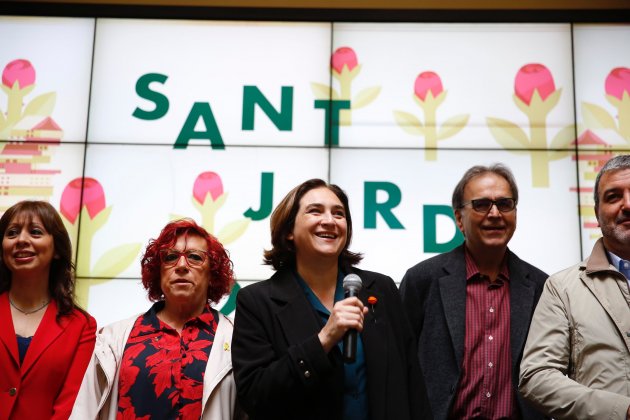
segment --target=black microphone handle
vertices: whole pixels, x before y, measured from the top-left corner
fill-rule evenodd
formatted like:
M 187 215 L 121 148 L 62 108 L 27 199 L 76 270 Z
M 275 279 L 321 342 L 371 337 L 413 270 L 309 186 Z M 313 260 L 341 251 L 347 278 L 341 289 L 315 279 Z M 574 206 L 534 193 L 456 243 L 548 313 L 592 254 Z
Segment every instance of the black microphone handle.
M 357 333 L 356 329 L 350 329 L 345 333 L 343 340 L 343 356 L 344 362 L 349 363 L 353 363 L 356 357 L 357 341 Z M 353 288 L 350 289 L 345 292 L 345 298 L 357 296 L 357 291 Z

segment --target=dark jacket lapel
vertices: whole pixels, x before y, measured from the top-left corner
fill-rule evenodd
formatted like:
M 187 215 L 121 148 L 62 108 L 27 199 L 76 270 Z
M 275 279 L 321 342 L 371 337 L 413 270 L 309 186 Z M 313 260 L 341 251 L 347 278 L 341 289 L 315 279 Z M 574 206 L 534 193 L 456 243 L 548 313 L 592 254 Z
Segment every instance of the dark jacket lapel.
M 526 340 L 529 328 L 531 317 L 534 309 L 535 293 L 535 285 L 530 278 L 530 274 L 526 267 L 517 256 L 508 250 L 508 261 L 510 292 L 510 337 L 513 369 L 518 369 L 517 363 L 520 359 L 520 354 Z
M 362 271 L 355 270 L 362 277 L 363 286 L 359 294 L 359 299 L 369 308 L 364 320 L 364 328 L 361 336 L 364 344 L 366 365 L 368 377 L 375 378 L 387 378 L 388 350 L 387 333 L 385 329 L 388 322 L 385 318 L 386 310 L 379 308 L 378 302 L 384 302 L 385 300 L 381 294 L 375 288 L 375 282 L 373 277 Z M 385 414 L 387 391 L 386 387 L 387 381 L 383 380 L 379 381 L 368 381 L 368 397 L 371 413 L 373 418 L 384 418 Z M 377 301 L 373 308 L 367 301 L 370 296 L 376 297 Z
M 289 344 L 302 342 L 320 330 L 322 326 L 315 312 L 306 298 L 303 291 L 293 277 L 292 270 L 279 270 L 271 279 L 271 299 L 275 301 L 279 307 L 277 314 L 279 322 Z
M 449 257 L 443 267 L 445 275 L 439 278 L 439 282 L 440 294 L 444 309 L 444 313 L 453 345 L 457 366 L 461 366 L 464 351 L 466 306 L 466 273 L 464 249 L 462 245 L 449 254 Z

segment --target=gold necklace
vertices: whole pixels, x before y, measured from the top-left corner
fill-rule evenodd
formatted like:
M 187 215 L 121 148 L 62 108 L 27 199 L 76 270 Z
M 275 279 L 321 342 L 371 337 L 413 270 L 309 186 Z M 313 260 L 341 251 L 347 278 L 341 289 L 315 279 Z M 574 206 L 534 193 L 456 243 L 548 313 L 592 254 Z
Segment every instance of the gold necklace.
M 15 304 L 11 299 L 9 295 L 9 299 L 10 305 L 18 311 L 25 315 L 29 315 L 38 312 L 48 306 L 50 302 L 50 300 L 49 300 L 44 304 L 40 307 L 34 310 L 28 311 L 26 311 L 22 309 L 15 305 Z

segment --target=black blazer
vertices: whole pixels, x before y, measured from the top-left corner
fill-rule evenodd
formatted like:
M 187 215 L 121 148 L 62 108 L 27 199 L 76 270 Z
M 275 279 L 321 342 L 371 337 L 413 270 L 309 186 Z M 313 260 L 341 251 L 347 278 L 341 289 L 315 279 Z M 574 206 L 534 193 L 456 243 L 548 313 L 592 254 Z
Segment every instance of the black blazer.
M 447 253 L 433 257 L 418 264 L 408 270 L 402 280 L 400 291 L 405 308 L 418 341 L 418 355 L 424 375 L 433 414 L 436 419 L 446 419 L 452 406 L 460 375 L 464 351 L 465 329 L 466 273 L 464 244 Z M 510 298 L 511 314 L 510 337 L 512 360 L 512 377 L 513 387 L 517 395 L 517 403 L 522 419 L 543 419 L 544 417 L 533 409 L 518 393 L 519 367 L 532 316 L 547 277 L 545 273 L 520 259 L 508 249 L 508 265 L 510 280 Z
M 323 349 L 317 335 L 324 325 L 289 269 L 277 271 L 270 279 L 243 288 L 238 292 L 232 348 L 232 359 L 239 401 L 252 419 L 342 419 L 344 373 L 342 355 L 336 345 L 327 355 Z M 371 419 L 394 419 L 398 420 L 431 418 L 422 376 L 417 359 L 415 339 L 405 316 L 397 289 L 392 279 L 377 273 L 353 269 L 362 279 L 364 285 L 358 296 L 366 306 L 369 295 L 379 299 L 366 316 L 362 334 L 367 368 L 368 401 Z

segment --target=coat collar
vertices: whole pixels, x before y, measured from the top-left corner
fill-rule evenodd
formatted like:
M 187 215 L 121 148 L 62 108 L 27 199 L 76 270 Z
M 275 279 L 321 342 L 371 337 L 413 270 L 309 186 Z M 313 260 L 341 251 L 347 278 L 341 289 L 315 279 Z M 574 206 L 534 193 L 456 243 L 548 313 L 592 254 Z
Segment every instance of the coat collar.
M 205 410 L 206 406 L 211 394 L 226 376 L 232 372 L 231 351 L 231 345 L 233 329 L 233 322 L 229 319 L 219 312 L 218 319 L 218 323 L 213 344 L 208 359 L 204 376 L 204 381 L 202 401 L 202 406 Z
M 12 319 L 10 306 L 8 298 L 8 292 L 0 293 L 0 319 L 3 320 L 0 324 L 0 344 L 6 347 L 8 353 L 11 357 L 11 363 L 17 368 L 19 365 L 19 356 L 16 336 L 12 322 L 8 322 Z
M 52 299 L 34 335 L 24 359 L 22 369 L 22 373 L 24 376 L 37 360 L 48 347 L 63 334 L 65 326 L 70 322 L 68 318 L 76 315 L 74 314 L 67 316 L 60 317 L 59 323 L 56 321 L 58 309 L 55 301 Z
M 67 317 L 63 317 L 57 322 L 57 313 L 58 309 L 55 301 L 51 300 L 37 329 L 30 344 L 20 369 L 22 376 L 26 375 L 45 350 L 63 333 L 64 327 L 69 321 Z M 19 367 L 19 358 L 16 335 L 12 322 L 3 322 L 0 328 L 0 340 L 7 348 L 9 353 L 12 357 L 14 363 Z M 0 296 L 0 319 L 11 320 L 11 311 L 9 306 L 8 293 L 7 291 Z
M 603 244 L 603 239 L 600 238 L 595 244 L 592 252 L 588 259 L 580 264 L 580 279 L 593 294 L 615 325 L 619 333 L 627 344 L 626 335 L 630 328 L 630 293 L 626 279 L 608 260 L 605 248 Z

